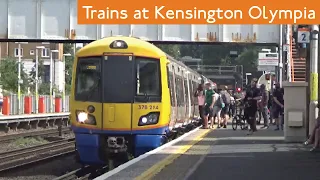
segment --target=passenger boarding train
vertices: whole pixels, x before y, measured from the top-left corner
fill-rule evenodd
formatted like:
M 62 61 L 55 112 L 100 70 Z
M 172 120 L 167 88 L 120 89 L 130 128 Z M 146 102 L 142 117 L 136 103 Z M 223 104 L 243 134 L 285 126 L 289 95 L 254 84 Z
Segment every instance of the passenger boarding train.
M 193 124 L 192 119 L 199 116 L 196 99 L 192 96 L 200 81 L 209 81 L 204 77 L 190 69 L 182 63 L 174 59 L 152 44 L 134 37 L 110 37 L 92 42 L 78 51 L 75 58 L 72 77 L 71 115 L 72 126 L 76 139 L 76 148 L 78 160 L 84 164 L 104 164 L 112 157 L 116 155 L 126 156 L 130 154 L 136 157 L 146 152 L 158 147 L 167 142 L 170 137 L 185 127 Z

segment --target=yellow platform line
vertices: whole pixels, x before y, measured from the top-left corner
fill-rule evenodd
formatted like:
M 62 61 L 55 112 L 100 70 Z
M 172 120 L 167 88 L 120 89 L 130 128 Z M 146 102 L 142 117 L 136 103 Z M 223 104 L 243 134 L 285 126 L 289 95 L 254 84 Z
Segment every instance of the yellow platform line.
M 203 139 L 211 130 L 209 129 L 204 131 L 190 142 L 189 144 L 185 145 L 182 146 L 173 153 L 166 158 L 161 161 L 157 163 L 147 170 L 137 177 L 136 176 L 135 180 L 146 180 L 150 179 L 158 173 L 168 165 L 170 164 L 176 159 L 187 151 L 194 145 Z M 214 130 L 216 128 L 215 126 Z

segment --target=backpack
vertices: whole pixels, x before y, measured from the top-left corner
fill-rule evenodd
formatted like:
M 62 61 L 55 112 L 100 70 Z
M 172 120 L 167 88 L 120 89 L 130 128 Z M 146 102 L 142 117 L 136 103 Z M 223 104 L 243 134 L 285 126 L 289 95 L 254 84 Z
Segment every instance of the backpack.
M 231 103 L 231 98 L 229 93 L 225 91 L 226 92 L 221 93 L 222 98 L 224 103 L 229 104 Z
M 223 108 L 225 105 L 223 100 L 220 94 L 219 97 L 216 101 L 214 105 L 220 108 Z

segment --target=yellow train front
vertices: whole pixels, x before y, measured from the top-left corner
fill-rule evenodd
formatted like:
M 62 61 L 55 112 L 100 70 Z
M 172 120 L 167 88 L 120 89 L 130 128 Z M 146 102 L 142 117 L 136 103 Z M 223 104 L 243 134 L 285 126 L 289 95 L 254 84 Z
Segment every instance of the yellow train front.
M 177 122 L 177 118 L 172 116 L 171 97 L 169 88 L 168 65 L 170 62 L 165 53 L 152 44 L 135 38 L 127 37 L 110 37 L 104 39 L 98 40 L 87 45 L 77 52 L 73 68 L 72 91 L 72 96 L 70 101 L 72 128 L 76 137 L 76 149 L 80 162 L 86 164 L 105 164 L 110 157 L 117 155 L 126 156 L 128 152 L 134 156 L 138 156 L 144 153 L 160 146 L 167 141 L 168 135 Z M 183 107 L 174 107 L 176 109 L 187 109 L 186 103 Z M 191 92 L 189 89 L 188 97 L 190 102 L 190 96 Z M 191 109 L 188 116 L 191 116 Z M 187 105 L 191 106 L 191 102 Z

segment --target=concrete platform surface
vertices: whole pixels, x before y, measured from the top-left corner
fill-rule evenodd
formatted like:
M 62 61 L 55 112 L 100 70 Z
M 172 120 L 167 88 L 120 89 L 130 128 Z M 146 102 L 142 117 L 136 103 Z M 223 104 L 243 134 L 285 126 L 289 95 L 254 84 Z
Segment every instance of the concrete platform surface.
M 150 179 L 159 180 L 200 180 L 204 179 L 239 180 L 249 180 L 253 179 L 266 180 L 282 180 L 286 179 L 295 180 L 320 179 L 320 153 L 312 153 L 308 151 L 310 149 L 298 144 L 284 144 L 283 131 L 273 131 L 273 129 L 261 130 L 250 136 L 246 135 L 246 131 L 227 129 L 219 129 L 210 132 L 206 137 L 192 147 L 185 153 L 178 158 L 172 163 L 164 168 L 158 173 Z
M 319 168 L 320 170 L 320 154 L 308 152 L 309 148 L 304 147 L 300 144 L 289 144 L 284 142 L 283 131 L 275 131 L 271 128 L 266 130 L 259 130 L 255 134 L 248 136 L 246 131 L 240 130 L 234 131 L 230 126 L 226 129 L 222 129 L 206 130 L 200 129 L 193 132 L 180 139 L 179 142 L 167 145 L 161 149 L 141 156 L 147 157 L 139 157 L 95 179 L 100 180 L 110 179 L 115 180 L 125 180 L 129 179 L 142 180 L 152 179 L 157 180 L 194 180 L 211 179 L 234 180 L 249 180 L 253 179 L 266 180 L 282 180 L 286 179 L 295 180 L 320 179 Z

